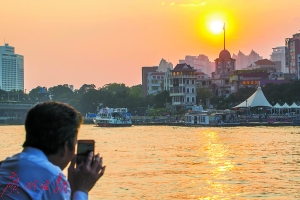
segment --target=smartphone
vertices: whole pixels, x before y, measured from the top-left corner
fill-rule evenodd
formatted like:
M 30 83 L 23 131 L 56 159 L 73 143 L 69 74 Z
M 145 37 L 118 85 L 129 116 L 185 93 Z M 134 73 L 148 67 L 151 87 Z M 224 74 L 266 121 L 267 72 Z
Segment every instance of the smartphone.
M 89 153 L 92 151 L 93 151 L 93 156 L 91 164 L 92 166 L 94 158 L 94 153 L 95 141 L 93 140 L 78 140 L 77 145 L 77 159 L 76 161 L 77 165 L 81 163 L 83 161 L 85 163 Z

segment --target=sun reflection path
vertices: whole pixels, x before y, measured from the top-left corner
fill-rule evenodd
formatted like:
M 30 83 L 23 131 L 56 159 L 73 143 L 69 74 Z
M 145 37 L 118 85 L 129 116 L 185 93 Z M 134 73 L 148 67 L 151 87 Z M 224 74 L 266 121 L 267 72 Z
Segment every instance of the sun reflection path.
M 233 192 L 236 186 L 231 182 L 232 178 L 230 177 L 230 173 L 234 168 L 235 163 L 228 159 L 230 157 L 230 153 L 228 149 L 228 146 L 220 141 L 218 136 L 218 132 L 214 131 L 207 130 L 202 132 L 202 142 L 206 142 L 202 146 L 201 150 L 202 154 L 201 156 L 204 156 L 203 153 L 206 154 L 207 164 L 211 165 L 207 169 L 206 173 L 209 175 L 205 181 L 207 184 L 206 188 L 200 187 L 199 190 L 207 190 L 208 194 L 207 195 L 211 198 L 205 197 L 198 199 L 208 199 L 213 198 L 211 199 L 220 198 L 225 199 L 229 197 L 229 196 L 234 197 L 238 196 L 238 193 L 234 194 Z

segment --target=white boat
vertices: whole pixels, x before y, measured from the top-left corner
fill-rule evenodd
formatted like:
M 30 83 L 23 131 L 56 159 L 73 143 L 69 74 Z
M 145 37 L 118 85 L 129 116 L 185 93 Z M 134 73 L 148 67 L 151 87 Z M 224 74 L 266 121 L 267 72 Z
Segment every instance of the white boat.
M 129 113 L 127 108 L 109 108 L 105 107 L 107 108 L 102 108 L 93 120 L 93 121 L 97 126 L 102 127 L 128 127 L 132 125 L 131 114 Z
M 236 112 L 234 111 L 224 110 L 226 111 L 192 111 L 185 114 L 185 125 L 190 126 L 232 126 L 239 125 L 240 123 L 237 116 Z

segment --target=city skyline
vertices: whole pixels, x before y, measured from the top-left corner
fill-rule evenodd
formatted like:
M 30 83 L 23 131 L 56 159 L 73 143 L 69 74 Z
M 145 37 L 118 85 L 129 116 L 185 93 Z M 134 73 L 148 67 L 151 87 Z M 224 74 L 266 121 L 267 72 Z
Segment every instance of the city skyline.
M 141 67 L 146 66 L 157 66 L 162 58 L 176 65 L 185 55 L 207 55 L 210 61 L 216 59 L 223 48 L 223 34 L 210 31 L 208 26 L 216 20 L 226 23 L 226 48 L 231 54 L 241 51 L 248 55 L 253 49 L 264 58 L 269 59 L 272 52 L 272 48 L 285 45 L 285 38 L 290 38 L 294 34 L 299 32 L 300 22 L 300 17 L 297 10 L 300 6 L 300 2 L 296 0 L 291 0 L 287 3 L 268 0 L 260 1 L 256 0 L 244 2 L 229 0 L 219 1 L 215 0 L 209 1 L 185 0 L 161 1 L 155 0 L 142 2 L 134 0 L 129 0 L 125 2 L 115 1 L 90 0 L 88 3 L 68 0 L 62 2 L 57 0 L 43 2 L 10 0 L 0 3 L 0 20 L 2 28 L 0 37 L 3 41 L 2 46 L 6 43 L 14 47 L 18 53 L 24 56 L 24 71 L 25 87 L 27 91 L 38 86 L 52 87 L 56 85 L 71 84 L 76 90 L 84 84 L 95 84 L 97 88 L 109 83 L 124 83 L 128 86 L 142 84 Z

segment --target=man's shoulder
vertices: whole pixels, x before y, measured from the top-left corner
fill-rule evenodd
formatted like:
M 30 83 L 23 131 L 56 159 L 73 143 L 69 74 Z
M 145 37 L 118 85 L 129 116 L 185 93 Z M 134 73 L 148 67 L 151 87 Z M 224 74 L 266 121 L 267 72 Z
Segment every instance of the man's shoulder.
M 56 197 L 65 197 L 70 195 L 70 191 L 69 184 L 65 176 L 59 167 L 54 165 L 49 161 L 36 155 L 26 155 L 26 153 L 22 152 L 4 160 L 0 168 L 0 173 L 3 177 L 0 177 L 0 189 L 5 190 L 10 183 L 14 185 L 19 189 L 13 192 L 17 197 L 22 197 L 26 194 L 32 198 L 45 199 L 49 199 L 53 195 Z M 8 194 L 10 193 L 9 186 L 6 192 Z
M 18 175 L 21 180 L 22 181 L 27 182 L 31 182 L 31 180 L 48 180 L 50 181 L 54 179 L 61 174 L 65 180 L 65 176 L 63 174 L 61 169 L 57 166 L 51 163 L 47 158 L 32 154 L 29 154 L 25 152 L 22 152 L 10 157 L 3 161 L 0 170 L 2 173 L 9 174 L 14 173 Z

